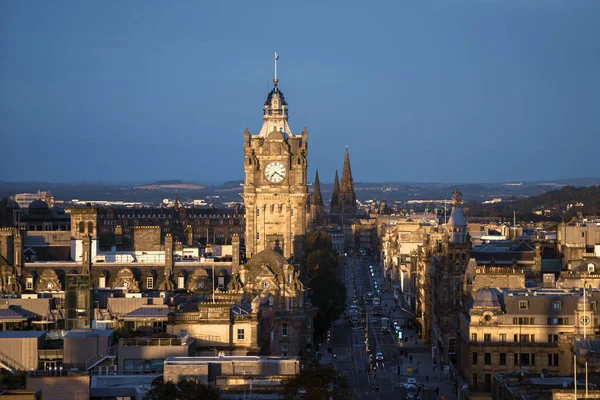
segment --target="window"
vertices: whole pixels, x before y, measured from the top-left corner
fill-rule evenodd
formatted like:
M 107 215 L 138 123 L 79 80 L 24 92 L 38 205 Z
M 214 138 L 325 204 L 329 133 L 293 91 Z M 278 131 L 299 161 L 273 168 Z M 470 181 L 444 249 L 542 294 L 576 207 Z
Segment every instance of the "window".
M 106 286 L 106 277 L 104 276 L 100 276 L 99 279 L 98 287 L 101 288 L 105 288 Z
M 534 343 L 535 343 L 535 334 L 531 334 L 530 339 L 531 342 Z
M 93 222 L 88 222 L 88 231 L 87 233 L 91 235 L 93 234 Z
M 551 343 L 558 343 L 558 335 L 556 334 L 549 334 L 548 337 L 548 342 Z
M 258 208 L 256 211 L 256 216 L 259 217 L 260 215 L 260 211 Z
M 153 277 L 147 277 L 147 289 L 153 289 L 153 285 L 154 281 Z
M 472 376 L 472 387 L 473 391 L 477 391 L 477 386 L 478 378 L 477 373 L 473 373 Z
M 281 328 L 281 332 L 282 336 L 288 336 L 288 325 L 287 323 L 283 323 Z
M 485 390 L 486 392 L 490 392 L 491 390 L 491 374 L 486 374 L 484 375 L 485 383 Z
M 518 334 L 514 334 L 513 338 L 514 340 L 514 342 L 518 342 Z
M 260 240 L 260 234 L 258 231 L 256 234 L 256 239 L 257 241 Z
M 79 233 L 85 233 L 85 224 L 83 221 L 79 223 Z
M 184 289 L 184 286 L 185 280 L 184 276 L 178 276 L 178 281 L 177 283 L 178 289 Z
M 484 334 L 484 341 L 487 342 L 491 342 L 491 334 Z
M 471 341 L 473 342 L 477 342 L 477 335 L 476 333 L 472 333 L 471 337 Z
M 499 341 L 502 342 L 506 342 L 506 334 L 504 333 L 500 333 L 499 336 Z
M 220 276 L 216 279 L 218 279 L 218 287 L 219 289 L 223 289 L 225 288 L 224 281 L 225 278 L 222 276 Z
M 33 279 L 32 277 L 28 277 L 26 281 L 26 289 L 29 290 L 33 290 Z
M 514 358 L 513 363 L 515 366 L 519 365 L 519 360 L 518 355 L 519 357 L 518 353 L 514 353 Z
M 554 301 L 553 304 L 553 310 L 560 310 L 561 308 L 561 302 L 559 301 Z
M 472 364 L 475 365 L 478 363 L 478 353 L 474 352 L 472 354 Z
M 522 310 L 527 310 L 528 308 L 528 302 L 526 301 L 519 301 L 519 309 Z
M 499 365 L 506 365 L 506 353 L 500 353 L 499 356 Z
M 557 367 L 559 364 L 559 354 L 557 353 L 551 354 L 553 353 L 549 353 L 548 356 L 548 366 L 553 366 Z
M 245 333 L 244 329 L 237 329 L 237 339 L 238 341 L 242 341 L 245 340 Z
M 288 344 L 282 344 L 281 347 L 282 356 L 284 357 L 287 356 L 288 351 L 289 349 Z
M 491 365 L 491 353 L 485 353 L 484 356 L 484 364 L 487 365 Z
M 267 281 L 263 281 L 261 284 L 261 286 L 264 288 L 262 289 L 266 289 L 269 285 L 269 282 Z

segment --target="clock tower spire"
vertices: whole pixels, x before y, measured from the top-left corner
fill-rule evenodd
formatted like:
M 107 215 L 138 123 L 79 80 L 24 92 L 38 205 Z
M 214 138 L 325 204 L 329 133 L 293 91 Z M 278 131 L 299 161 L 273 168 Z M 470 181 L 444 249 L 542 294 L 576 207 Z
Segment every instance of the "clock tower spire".
M 254 135 L 246 128 L 244 135 L 245 172 L 243 197 L 246 209 L 246 219 L 245 236 L 246 254 L 249 258 L 261 251 L 270 248 L 281 253 L 285 258 L 300 261 L 304 256 L 304 239 L 307 228 L 307 205 L 309 196 L 307 185 L 307 142 L 308 134 L 305 127 L 301 134 L 294 135 L 288 124 L 288 104 L 278 85 L 277 71 L 279 55 L 275 52 L 275 77 L 273 81 L 273 88 L 269 93 L 264 104 L 262 126 L 258 134 Z

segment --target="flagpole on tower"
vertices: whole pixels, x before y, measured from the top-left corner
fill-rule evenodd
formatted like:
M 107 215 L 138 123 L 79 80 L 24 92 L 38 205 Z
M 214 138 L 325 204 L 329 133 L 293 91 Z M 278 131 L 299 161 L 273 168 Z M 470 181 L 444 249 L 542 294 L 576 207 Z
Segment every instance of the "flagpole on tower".
M 275 51 L 274 58 L 274 81 L 276 84 L 278 80 L 277 75 L 277 64 L 279 57 L 278 53 L 276 52 Z

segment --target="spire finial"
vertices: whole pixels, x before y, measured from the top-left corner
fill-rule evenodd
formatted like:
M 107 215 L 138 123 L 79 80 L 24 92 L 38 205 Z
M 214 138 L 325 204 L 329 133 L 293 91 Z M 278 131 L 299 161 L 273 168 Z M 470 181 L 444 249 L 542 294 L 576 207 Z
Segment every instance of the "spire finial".
M 275 52 L 274 55 L 274 83 L 276 84 L 278 83 L 277 72 L 277 63 L 278 65 L 279 56 L 277 52 Z

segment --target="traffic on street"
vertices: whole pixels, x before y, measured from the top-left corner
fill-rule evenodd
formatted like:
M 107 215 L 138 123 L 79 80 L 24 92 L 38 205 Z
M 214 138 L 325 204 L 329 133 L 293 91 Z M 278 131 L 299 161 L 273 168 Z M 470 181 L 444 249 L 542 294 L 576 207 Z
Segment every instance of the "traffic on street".
M 345 314 L 332 325 L 328 346 L 332 349 L 330 361 L 339 372 L 347 377 L 354 399 L 456 400 L 456 392 L 447 372 L 433 359 L 431 346 L 427 345 L 421 341 L 412 326 L 412 317 L 394 297 L 389 284 L 385 280 L 381 266 L 376 259 L 362 256 L 345 256 L 338 270 L 338 278 L 345 284 L 347 291 L 347 302 Z M 325 357 L 321 363 L 329 362 Z

